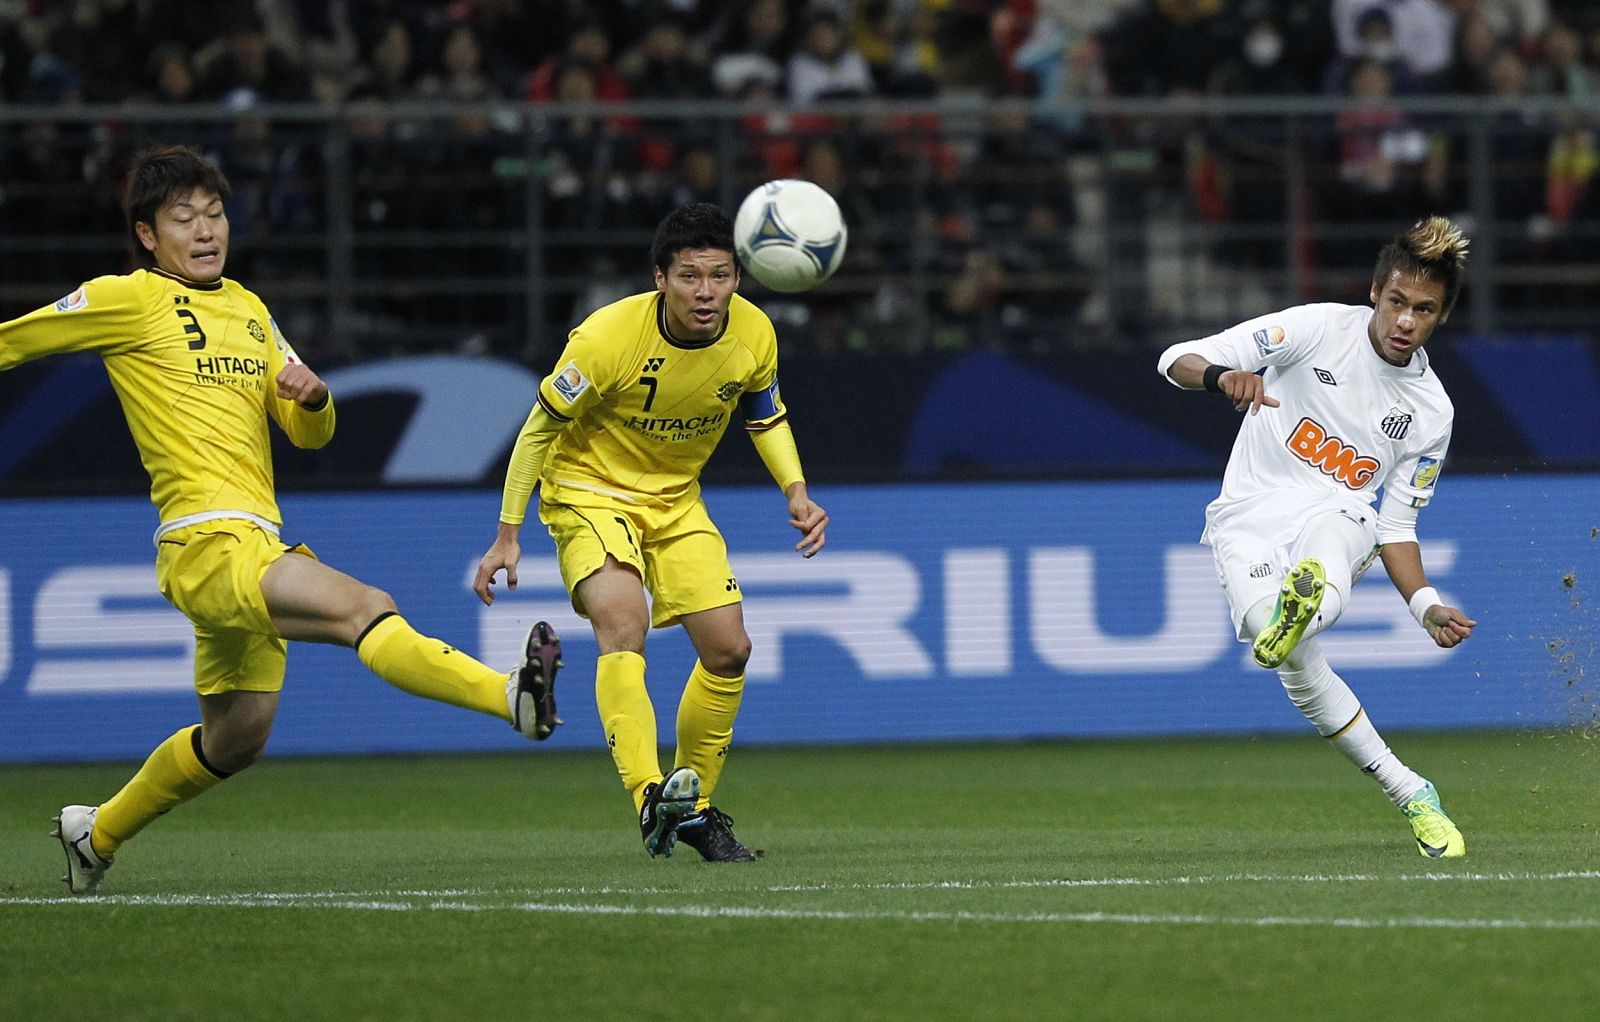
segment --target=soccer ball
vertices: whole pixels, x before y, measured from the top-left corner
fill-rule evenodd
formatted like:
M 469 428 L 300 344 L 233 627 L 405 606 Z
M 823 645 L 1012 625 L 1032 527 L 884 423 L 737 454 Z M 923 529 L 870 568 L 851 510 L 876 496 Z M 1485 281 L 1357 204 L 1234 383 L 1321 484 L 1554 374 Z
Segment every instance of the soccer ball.
M 846 250 L 847 232 L 837 203 L 824 189 L 806 180 L 785 179 L 767 182 L 750 193 L 738 208 L 734 228 L 736 250 L 741 263 L 765 286 L 778 292 L 799 292 L 810 288 L 829 278 L 839 266 Z

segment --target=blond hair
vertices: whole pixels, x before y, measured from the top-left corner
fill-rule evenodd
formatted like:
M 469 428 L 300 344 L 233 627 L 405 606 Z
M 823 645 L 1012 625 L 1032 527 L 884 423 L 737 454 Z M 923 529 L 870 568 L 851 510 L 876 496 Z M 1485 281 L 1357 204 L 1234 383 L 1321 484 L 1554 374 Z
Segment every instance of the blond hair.
M 1397 270 L 1437 281 L 1444 286 L 1443 312 L 1448 312 L 1456 303 L 1462 284 L 1462 273 L 1470 243 L 1459 226 L 1445 216 L 1427 216 L 1394 238 L 1380 251 L 1373 277 L 1375 287 L 1381 289 L 1393 272 Z

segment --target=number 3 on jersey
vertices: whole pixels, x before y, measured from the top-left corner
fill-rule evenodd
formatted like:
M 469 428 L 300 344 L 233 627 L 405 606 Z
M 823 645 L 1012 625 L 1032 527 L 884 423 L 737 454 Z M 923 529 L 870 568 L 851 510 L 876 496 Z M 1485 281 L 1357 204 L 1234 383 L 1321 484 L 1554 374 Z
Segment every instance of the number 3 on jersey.
M 187 342 L 189 350 L 200 350 L 205 347 L 207 340 L 206 335 L 197 318 L 191 310 L 181 307 L 174 310 L 179 319 L 185 321 L 184 332 L 194 336 Z

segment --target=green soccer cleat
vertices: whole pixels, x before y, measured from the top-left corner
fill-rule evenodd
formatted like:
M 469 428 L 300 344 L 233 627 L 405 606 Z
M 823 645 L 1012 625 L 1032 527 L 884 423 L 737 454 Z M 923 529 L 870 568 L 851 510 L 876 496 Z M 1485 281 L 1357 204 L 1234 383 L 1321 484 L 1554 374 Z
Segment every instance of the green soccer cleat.
M 1255 638 L 1252 645 L 1252 658 L 1262 667 L 1272 669 L 1282 664 L 1299 644 L 1307 627 L 1319 610 L 1325 588 L 1325 573 L 1320 561 L 1307 557 L 1297 563 L 1288 573 L 1283 583 L 1270 621 Z
M 1402 807 L 1402 811 L 1411 824 L 1421 855 L 1430 858 L 1445 858 L 1465 856 L 1464 838 L 1459 829 L 1442 809 L 1436 788 L 1429 782 Z

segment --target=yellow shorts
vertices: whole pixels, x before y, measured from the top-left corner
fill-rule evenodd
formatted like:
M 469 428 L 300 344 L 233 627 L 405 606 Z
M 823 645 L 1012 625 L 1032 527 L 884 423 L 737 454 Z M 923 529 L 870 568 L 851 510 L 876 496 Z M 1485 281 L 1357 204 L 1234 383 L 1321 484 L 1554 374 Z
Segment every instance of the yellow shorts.
M 703 500 L 697 497 L 663 511 L 597 498 L 593 505 L 540 504 L 540 516 L 556 544 L 562 576 L 578 614 L 587 616 L 576 593 L 577 584 L 601 569 L 608 554 L 638 572 L 652 598 L 652 625 L 659 628 L 677 623 L 680 616 L 740 602 L 742 597 L 728 561 L 725 542 L 707 513 Z
M 288 546 L 270 533 L 247 521 L 224 520 L 203 523 L 167 534 L 158 541 L 157 580 L 159 591 L 193 623 L 196 638 L 195 687 L 202 696 L 232 691 L 277 692 L 282 688 L 286 664 L 286 642 L 273 625 L 259 582 L 267 567 L 287 552 L 315 556 L 304 545 Z

